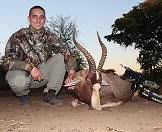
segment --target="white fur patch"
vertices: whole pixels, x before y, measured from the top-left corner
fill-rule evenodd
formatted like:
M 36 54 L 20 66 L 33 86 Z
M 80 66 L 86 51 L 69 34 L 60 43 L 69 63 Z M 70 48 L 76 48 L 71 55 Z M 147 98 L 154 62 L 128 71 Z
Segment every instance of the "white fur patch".
M 102 80 L 101 85 L 102 86 L 108 86 L 108 83 L 106 81 Z
M 96 78 L 98 81 L 99 77 L 100 77 L 98 72 L 96 70 Z
M 103 105 L 101 105 L 102 108 L 111 107 L 122 105 L 124 103 L 122 101 L 118 101 L 118 102 L 107 103 Z
M 102 109 L 100 104 L 100 100 L 99 91 L 101 85 L 98 83 L 93 85 L 93 90 L 92 94 L 91 103 L 93 108 L 101 111 Z

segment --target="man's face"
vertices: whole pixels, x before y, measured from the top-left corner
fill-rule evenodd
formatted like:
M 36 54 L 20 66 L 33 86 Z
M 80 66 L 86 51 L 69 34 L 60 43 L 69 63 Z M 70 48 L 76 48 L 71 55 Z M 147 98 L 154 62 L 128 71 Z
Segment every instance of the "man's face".
M 46 19 L 44 11 L 40 9 L 33 9 L 30 15 L 29 17 L 28 15 L 28 20 L 30 24 L 30 25 L 34 30 L 38 30 L 42 29 L 43 26 L 44 28 L 44 24 Z

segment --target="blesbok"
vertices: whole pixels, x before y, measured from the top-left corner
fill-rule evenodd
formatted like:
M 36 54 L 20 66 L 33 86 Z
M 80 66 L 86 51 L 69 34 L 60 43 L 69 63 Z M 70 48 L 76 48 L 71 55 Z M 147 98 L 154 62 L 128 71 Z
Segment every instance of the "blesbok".
M 81 51 L 88 61 L 89 69 L 86 69 L 76 72 L 74 76 L 73 77 L 73 81 L 65 86 L 69 87 L 73 95 L 76 99 L 73 103 L 74 108 L 75 107 L 78 100 L 89 105 L 89 108 L 93 108 L 99 110 L 101 110 L 106 107 L 110 107 L 120 105 L 125 102 L 133 98 L 133 92 L 131 89 L 131 83 L 127 81 L 121 79 L 119 75 L 113 74 L 107 74 L 101 71 L 105 61 L 107 55 L 107 51 L 106 47 L 102 42 L 98 33 L 97 31 L 97 35 L 102 51 L 101 60 L 100 58 L 99 64 L 97 68 L 96 67 L 95 61 L 88 51 L 76 41 L 75 36 L 76 35 L 73 35 L 73 39 L 74 43 L 79 50 Z

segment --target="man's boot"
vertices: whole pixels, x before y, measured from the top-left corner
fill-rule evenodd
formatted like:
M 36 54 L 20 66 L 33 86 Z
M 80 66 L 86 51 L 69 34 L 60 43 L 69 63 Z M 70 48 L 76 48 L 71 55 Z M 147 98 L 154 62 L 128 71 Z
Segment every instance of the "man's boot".
M 57 99 L 55 93 L 57 91 L 50 89 L 48 92 L 44 92 L 44 96 L 43 101 L 44 102 L 51 105 L 61 106 L 63 104 L 62 101 Z
M 24 105 L 29 104 L 30 97 L 29 94 L 25 94 L 27 95 L 20 96 L 18 97 L 20 104 L 20 105 Z

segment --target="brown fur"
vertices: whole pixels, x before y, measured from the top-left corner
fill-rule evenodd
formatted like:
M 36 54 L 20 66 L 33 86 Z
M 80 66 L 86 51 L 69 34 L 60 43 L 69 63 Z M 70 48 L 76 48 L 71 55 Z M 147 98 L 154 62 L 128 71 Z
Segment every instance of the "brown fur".
M 119 75 L 115 75 L 102 73 L 102 79 L 108 83 L 108 86 L 102 86 L 100 90 L 101 104 L 103 104 L 109 102 L 115 102 L 119 101 L 126 102 L 132 99 L 133 95 L 134 95 L 134 93 L 131 89 L 131 87 L 132 83 L 121 79 Z
M 133 97 L 133 93 L 131 90 L 131 83 L 123 80 L 119 77 L 121 76 L 116 75 L 115 70 L 111 69 L 106 70 L 102 70 L 107 54 L 107 50 L 105 45 L 102 42 L 100 38 L 98 32 L 97 35 L 102 51 L 101 60 L 100 58 L 99 64 L 97 69 L 96 66 L 95 61 L 88 51 L 75 40 L 75 36 L 73 33 L 73 40 L 77 48 L 83 53 L 87 60 L 89 65 L 89 69 L 76 72 L 73 79 L 75 81 L 72 83 L 76 84 L 73 90 L 72 89 L 73 94 L 78 100 L 83 102 L 89 105 L 89 107 L 93 106 L 92 107 L 98 110 L 102 110 L 102 108 L 109 106 L 115 106 L 119 105 Z M 101 84 L 102 80 L 107 83 L 103 84 L 106 86 L 101 86 Z
M 101 105 L 108 103 L 116 102 L 120 101 L 124 102 L 123 103 L 128 101 L 131 100 L 134 94 L 134 93 L 131 89 L 131 87 L 132 83 L 121 79 L 119 75 L 109 74 L 104 73 L 102 72 L 101 74 L 102 80 L 106 82 L 109 85 L 107 86 L 101 86 L 101 88 L 99 92 L 100 95 Z M 93 83 L 91 80 L 89 70 L 87 69 L 88 70 L 83 70 L 76 73 L 74 77 L 76 80 L 76 78 L 80 78 L 81 80 L 82 81 L 77 84 L 72 92 L 75 98 L 82 102 L 83 102 L 89 105 L 89 107 L 91 107 L 91 103 L 92 89 Z
M 76 78 L 81 80 L 77 85 L 76 83 L 74 90 L 71 91 L 71 92 L 74 97 L 80 101 L 85 103 L 89 105 L 89 107 L 91 107 L 91 103 L 92 87 L 92 83 L 90 77 L 89 79 L 90 74 L 88 68 L 87 70 L 83 70 L 79 71 L 74 75 L 73 79 L 77 79 Z

